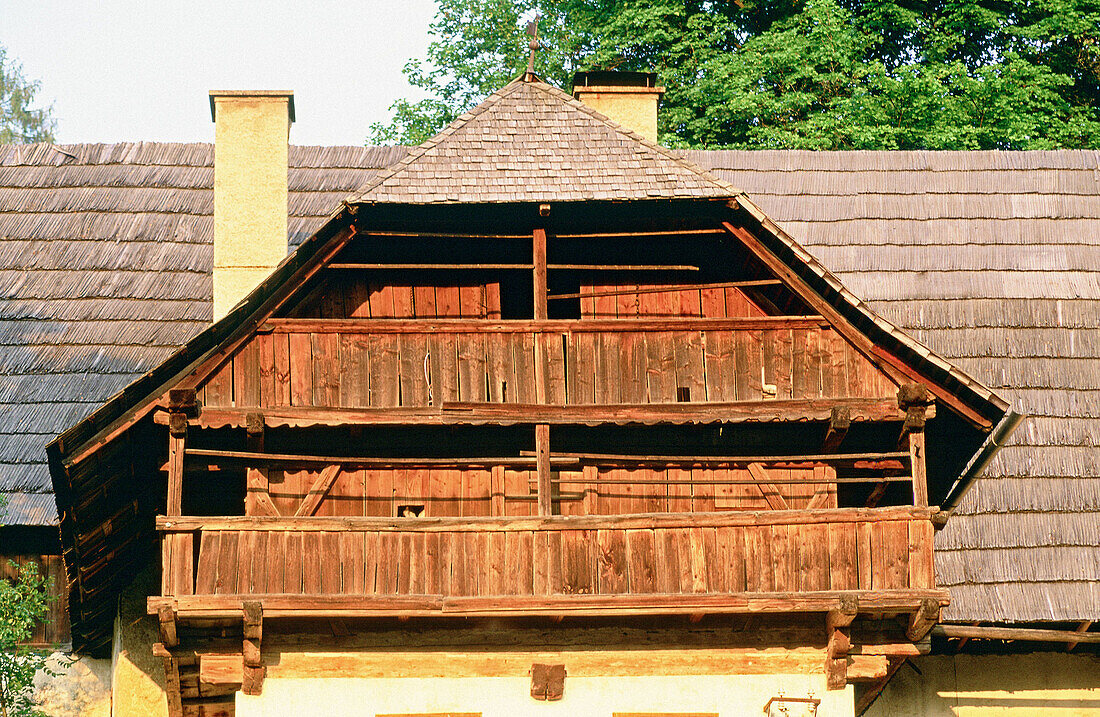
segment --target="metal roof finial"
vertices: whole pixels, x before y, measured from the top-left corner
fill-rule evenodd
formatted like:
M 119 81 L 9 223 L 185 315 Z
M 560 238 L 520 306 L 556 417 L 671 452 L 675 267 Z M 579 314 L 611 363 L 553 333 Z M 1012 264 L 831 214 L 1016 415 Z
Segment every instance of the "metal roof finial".
M 533 19 L 527 23 L 526 29 L 526 33 L 532 38 L 528 45 L 530 52 L 525 81 L 531 81 L 534 77 L 534 68 L 535 52 L 543 47 L 538 40 L 538 24 L 540 16 L 536 13 Z

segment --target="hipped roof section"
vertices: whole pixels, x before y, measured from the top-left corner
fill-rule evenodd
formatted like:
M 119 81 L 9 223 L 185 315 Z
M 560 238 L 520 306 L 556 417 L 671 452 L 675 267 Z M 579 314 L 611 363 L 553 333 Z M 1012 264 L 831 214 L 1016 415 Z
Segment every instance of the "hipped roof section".
M 409 152 L 403 160 L 380 173 L 350 202 L 416 204 L 500 203 L 607 200 L 700 199 L 731 197 L 739 193 L 734 187 L 674 153 L 621 126 L 567 94 L 537 79 L 520 77 L 493 94 L 474 109 L 455 120 L 439 134 Z

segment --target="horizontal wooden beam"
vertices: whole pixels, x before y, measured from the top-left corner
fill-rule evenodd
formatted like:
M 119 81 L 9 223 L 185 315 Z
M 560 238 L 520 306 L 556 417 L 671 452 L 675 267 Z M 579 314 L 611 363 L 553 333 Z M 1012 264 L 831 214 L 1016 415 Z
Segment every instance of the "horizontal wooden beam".
M 515 263 L 498 263 L 476 264 L 454 263 L 449 264 L 443 263 L 353 263 L 343 262 L 328 265 L 328 269 L 343 270 L 444 270 L 448 271 L 457 270 L 461 271 L 468 270 L 531 270 L 533 264 Z
M 1079 632 L 1068 630 L 1010 627 L 972 626 L 967 625 L 941 624 L 932 628 L 932 634 L 950 638 L 987 639 L 1038 642 L 1071 642 L 1100 644 L 1100 632 Z
M 258 464 L 283 463 L 290 464 L 318 463 L 327 465 L 382 466 L 487 466 L 502 465 L 535 466 L 535 458 L 523 456 L 430 458 L 426 457 L 368 457 L 346 456 L 324 456 L 293 454 L 265 453 L 246 451 L 211 449 L 186 449 L 186 457 L 236 461 Z M 576 458 L 551 457 L 552 464 L 567 466 L 576 465 L 580 462 Z
M 947 590 L 917 590 L 781 592 L 763 593 L 581 595 L 520 596 L 506 595 L 459 597 L 432 595 L 210 595 L 148 598 L 147 605 L 150 614 L 156 614 L 162 605 L 171 605 L 182 619 L 217 619 L 239 617 L 244 602 L 255 601 L 261 603 L 265 619 L 297 617 L 404 617 L 461 616 L 472 617 L 653 615 L 689 615 L 701 612 L 709 614 L 822 613 L 836 609 L 844 599 L 857 599 L 860 612 L 876 614 L 913 610 L 924 600 L 932 599 L 947 605 Z
M 721 289 L 728 288 L 744 288 L 765 286 L 782 285 L 779 280 L 747 280 L 729 282 L 685 284 L 661 286 L 643 286 L 627 287 L 611 290 L 607 290 L 550 295 L 548 300 L 579 298 L 593 298 L 597 297 L 656 293 L 664 293 L 672 291 Z
M 259 327 L 259 332 L 292 333 L 353 333 L 374 334 L 397 333 L 582 333 L 596 332 L 605 333 L 619 332 L 753 330 L 814 328 L 824 325 L 823 318 L 811 316 L 765 316 L 760 317 L 708 318 L 568 319 L 523 319 L 503 321 L 491 319 L 410 319 L 362 318 L 341 319 L 305 318 L 270 318 Z
M 620 232 L 599 232 L 556 234 L 551 235 L 560 238 L 618 238 L 717 235 L 727 233 L 724 229 L 678 229 Z M 530 239 L 530 234 L 447 233 L 439 232 L 378 231 L 358 231 L 357 236 L 424 238 L 494 239 Z
M 861 422 L 903 421 L 905 415 L 892 400 L 862 399 L 806 399 L 702 403 L 563 405 L 500 403 L 445 402 L 440 406 L 397 408 L 337 408 L 304 406 L 249 408 L 214 406 L 204 408 L 199 416 L 190 420 L 191 425 L 207 428 L 244 427 L 249 413 L 261 413 L 266 427 L 352 426 L 359 425 L 463 425 L 541 423 L 556 425 L 699 424 L 736 423 L 824 422 L 829 420 L 838 405 L 846 408 L 852 421 Z M 157 423 L 166 424 L 168 414 L 159 411 L 153 418 Z
M 348 516 L 242 516 L 216 517 L 198 516 L 156 517 L 157 530 L 168 532 L 188 532 L 198 530 L 249 530 L 272 531 L 300 530 L 338 531 L 457 532 L 543 531 L 715 527 L 775 525 L 805 525 L 930 520 L 936 508 L 889 507 L 876 509 L 852 508 L 774 511 L 716 512 L 527 517 L 521 516 L 406 518 Z

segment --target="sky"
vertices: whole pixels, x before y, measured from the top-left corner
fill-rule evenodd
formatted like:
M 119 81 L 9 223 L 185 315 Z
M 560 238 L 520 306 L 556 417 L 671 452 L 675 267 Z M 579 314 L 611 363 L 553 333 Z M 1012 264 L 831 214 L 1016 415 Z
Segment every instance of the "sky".
M 387 107 L 397 98 L 423 96 L 408 85 L 400 71 L 409 58 L 426 56 L 428 27 L 436 10 L 433 0 L 323 0 L 251 2 L 232 0 L 82 0 L 0 0 L 0 43 L 23 67 L 24 77 L 40 81 L 39 104 L 53 104 L 59 143 L 139 141 L 213 141 L 208 95 L 210 89 L 293 89 L 297 116 L 289 139 L 299 145 L 363 145 L 371 123 L 388 119 Z

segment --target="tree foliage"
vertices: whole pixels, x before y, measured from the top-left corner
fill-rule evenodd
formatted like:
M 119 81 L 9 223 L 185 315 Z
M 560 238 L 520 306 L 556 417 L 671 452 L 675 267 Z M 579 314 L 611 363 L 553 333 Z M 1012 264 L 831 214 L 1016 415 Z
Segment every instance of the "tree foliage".
M 1087 0 L 744 0 L 743 8 L 726 0 L 541 0 L 540 35 L 548 49 L 538 53 L 536 71 L 547 80 L 565 88 L 574 70 L 599 68 L 656 72 L 667 89 L 659 119 L 660 141 L 671 146 L 717 148 L 889 149 L 1034 149 L 1100 147 L 1100 2 Z M 396 101 L 392 123 L 372 126 L 371 142 L 419 143 L 524 70 L 527 54 L 523 20 L 532 10 L 530 0 L 440 0 L 426 61 L 412 59 L 405 68 L 409 81 L 428 96 L 419 102 Z
M 0 143 L 16 143 L 53 142 L 56 123 L 51 116 L 51 108 L 35 108 L 35 97 L 40 89 L 40 82 L 27 80 L 23 77 L 21 65 L 8 57 L 5 47 L 0 46 Z
M 0 717 L 26 717 L 37 714 L 33 699 L 33 679 L 39 669 L 54 674 L 47 666 L 48 653 L 20 644 L 32 638 L 36 626 L 48 612 L 47 593 L 48 582 L 41 577 L 33 563 L 17 566 L 11 563 L 16 572 L 14 579 L 0 579 Z

